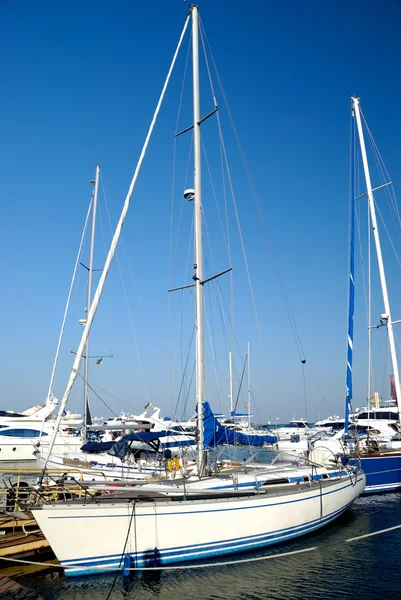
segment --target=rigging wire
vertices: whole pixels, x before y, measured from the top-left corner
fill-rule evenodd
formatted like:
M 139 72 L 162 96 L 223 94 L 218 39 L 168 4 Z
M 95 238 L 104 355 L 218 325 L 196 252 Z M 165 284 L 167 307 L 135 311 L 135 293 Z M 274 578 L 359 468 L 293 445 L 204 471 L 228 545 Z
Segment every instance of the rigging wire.
M 131 310 L 127 292 L 124 280 L 120 260 L 119 253 L 116 249 L 115 253 L 115 257 L 117 264 L 122 288 L 130 325 L 131 332 L 133 337 L 137 358 L 144 386 L 147 403 L 152 403 L 143 365 L 139 350 L 138 341 L 135 332 Z M 141 298 L 132 270 L 124 238 L 122 236 L 121 240 L 121 244 L 125 254 L 128 263 L 128 267 L 137 296 L 141 308 L 144 321 L 148 329 L 150 329 Z M 103 179 L 101 175 L 101 181 L 109 223 L 111 232 L 112 230 L 111 220 L 103 184 Z
M 256 191 L 250 171 L 239 137 L 223 87 L 205 30 L 202 21 L 201 23 L 202 42 L 204 36 L 208 47 L 212 62 L 227 111 L 240 154 L 243 162 L 255 203 L 263 225 L 267 242 L 272 255 L 273 262 L 282 293 L 283 297 L 294 336 L 300 359 L 306 358 L 300 337 L 296 325 L 289 301 L 279 269 L 273 248 L 270 238 L 258 195 Z M 210 72 L 208 68 L 209 80 L 211 81 Z M 215 97 L 213 86 L 212 88 L 213 97 Z M 217 119 L 219 122 L 219 116 L 216 112 Z M 223 145 L 223 153 L 226 154 Z M 220 122 L 219 129 L 221 129 Z
M 222 135 L 218 113 L 216 112 L 217 120 L 219 127 L 219 139 L 220 159 L 225 215 L 227 233 L 226 233 L 228 256 L 230 267 L 232 263 L 228 209 L 226 178 L 226 168 Z M 204 36 L 207 40 L 203 25 L 203 24 L 199 15 L 200 34 L 208 77 L 214 105 L 216 111 L 218 110 L 217 100 L 211 75 L 207 53 L 205 45 Z M 234 274 L 232 270 L 229 275 L 230 279 L 231 309 L 231 321 L 232 325 L 231 334 L 232 338 L 230 346 L 234 351 L 235 334 L 234 323 L 235 323 L 234 278 Z M 224 233 L 223 238 L 225 239 Z
M 212 190 L 212 192 L 215 203 L 220 225 L 224 242 L 227 252 L 229 260 L 229 264 L 231 267 L 231 252 L 228 234 L 225 231 L 220 209 L 219 204 L 217 199 L 217 195 L 207 155 L 203 139 L 201 139 L 201 143 L 202 147 L 203 155 L 207 169 Z M 226 221 L 228 216 L 226 213 Z M 226 225 L 227 228 L 227 222 Z
M 228 213 L 225 208 L 226 226 L 227 231 L 225 233 L 223 221 L 217 198 L 216 188 L 214 183 L 209 161 L 208 161 L 206 149 L 203 140 L 201 140 L 203 154 L 208 173 L 214 199 L 224 242 L 226 248 L 230 269 L 231 267 L 231 253 L 228 220 Z M 231 325 L 231 335 L 232 339 L 231 344 L 228 344 L 228 337 L 225 330 L 225 325 L 221 308 L 221 294 L 216 294 L 218 288 L 221 292 L 221 287 L 217 288 L 214 284 L 213 288 L 215 292 L 216 301 L 221 319 L 224 335 L 224 340 L 226 348 L 226 356 L 228 356 L 228 351 L 227 344 L 233 350 L 235 346 L 234 343 L 236 340 L 234 326 L 234 304 L 233 283 L 232 270 L 230 276 L 231 315 L 229 322 Z M 217 270 L 212 249 L 211 242 L 206 220 L 205 212 L 203 210 L 204 224 L 213 266 L 214 274 Z M 217 364 L 215 361 L 215 375 L 218 389 L 220 404 L 220 411 L 225 412 L 221 401 L 220 388 L 218 377 Z M 221 147 L 221 140 L 219 136 L 219 142 Z M 224 196 L 226 196 L 225 188 L 224 190 Z M 210 311 L 212 317 L 214 312 Z M 226 206 L 226 197 L 225 204 Z
M 177 151 L 177 138 L 175 134 L 174 138 L 173 149 L 172 180 L 171 203 L 170 232 L 169 257 L 169 274 L 168 285 L 170 289 L 172 285 L 173 247 L 174 204 L 175 190 L 176 153 Z M 169 341 L 168 345 L 169 349 L 169 359 L 170 363 L 169 376 L 169 388 L 170 413 L 172 413 L 173 399 L 173 365 L 172 361 L 173 351 L 172 343 L 171 310 L 171 303 L 170 294 L 168 294 L 168 337 Z M 185 64 L 184 73 L 181 89 L 175 128 L 175 133 L 177 133 L 180 116 L 186 78 L 192 38 L 192 30 L 189 36 L 189 40 Z M 181 208 L 178 229 L 180 226 L 183 207 L 183 202 L 181 202 Z M 187 172 L 188 174 L 189 163 L 189 159 L 188 157 Z M 177 252 L 177 246 L 174 251 Z
M 232 319 L 230 316 L 227 305 L 224 302 L 224 296 L 218 278 L 212 282 L 216 304 L 218 308 L 222 326 L 223 338 L 225 345 L 226 355 L 228 358 L 228 337 L 227 328 L 225 324 L 224 315 L 222 309 L 223 305 L 225 306 L 228 320 L 233 337 L 234 344 L 229 347 L 233 348 L 236 347 L 239 353 L 242 362 L 242 355 L 233 326 Z M 209 333 L 210 345 L 212 350 L 213 362 L 215 369 L 215 377 L 218 390 L 218 395 L 220 403 L 220 407 L 221 413 L 225 411 L 221 399 L 220 384 L 218 374 L 217 359 L 216 361 L 214 334 L 211 337 L 211 331 L 209 321 L 207 320 L 208 329 Z M 210 251 L 213 269 L 212 272 L 216 272 L 217 270 L 212 250 L 206 217 L 204 213 L 204 227 Z M 213 312 L 211 308 L 211 295 L 207 294 L 207 299 L 208 297 L 210 307 L 209 312 L 212 322 L 212 329 L 214 333 L 213 321 Z M 238 375 L 234 360 L 234 368 L 238 379 Z M 206 313 L 206 318 L 208 319 L 208 315 Z
M 118 574 L 121 569 L 121 564 L 124 558 L 125 553 L 131 529 L 132 523 L 135 513 L 135 506 L 136 502 L 134 499 L 132 509 L 127 534 L 125 541 L 123 550 L 120 559 L 118 569 L 116 572 L 114 579 L 108 594 L 105 600 L 109 600 L 110 597 L 114 589 L 117 580 Z
M 205 297 L 209 305 L 209 310 L 205 312 L 206 323 L 212 357 L 213 368 L 217 389 L 219 403 L 221 411 L 222 401 L 220 389 L 219 370 L 217 364 L 216 346 L 214 321 L 213 316 L 214 312 L 211 306 L 211 294 L 205 294 Z M 207 231 L 207 229 L 205 225 L 205 230 Z M 204 226 L 205 224 L 205 217 L 204 220 Z M 205 261 L 205 262 L 207 266 L 207 261 Z M 224 330 L 224 324 L 223 326 L 223 332 Z
M 246 355 L 240 381 L 239 384 L 236 401 L 235 400 L 234 410 L 234 414 L 236 413 L 239 399 L 241 392 L 242 385 L 246 367 L 248 358 L 248 356 Z
M 379 214 L 380 220 L 382 224 L 386 234 L 389 242 L 394 253 L 396 260 L 397 261 L 399 266 L 401 266 L 401 261 L 400 257 L 399 257 L 392 239 L 390 233 L 384 220 L 384 218 L 381 212 L 375 199 L 374 200 L 375 208 L 377 213 Z
M 359 249 L 359 255 L 362 277 L 362 283 L 364 300 L 367 326 L 368 336 L 368 376 L 367 385 L 368 383 L 367 398 L 371 397 L 370 388 L 372 382 L 373 374 L 371 358 L 371 344 L 370 339 L 371 335 L 371 331 L 370 327 L 371 323 L 371 305 L 372 301 L 370 291 L 370 223 L 369 210 L 367 215 L 368 227 L 367 235 L 368 237 L 368 258 L 366 262 L 362 240 L 361 217 L 360 203 L 356 203 L 355 219 Z
M 112 393 L 107 390 L 103 389 L 102 387 L 97 384 L 96 384 L 93 382 L 89 382 L 87 383 L 97 388 L 101 391 L 105 393 L 115 400 L 116 400 L 126 407 L 132 410 L 134 410 L 134 407 L 131 405 L 125 402 L 118 397 L 113 395 Z
M 184 355 L 183 348 L 183 330 L 184 304 L 184 290 L 181 290 L 180 310 L 179 315 L 179 327 L 177 333 L 175 348 L 172 364 L 174 365 L 176 362 L 179 351 L 180 352 L 181 364 L 181 374 L 183 371 L 183 360 Z M 190 230 L 190 234 L 188 244 L 184 280 L 186 281 L 188 277 L 193 235 L 193 214 L 192 216 L 192 224 Z M 172 382 L 174 385 L 174 370 L 172 370 Z M 169 302 L 169 312 L 171 308 L 171 304 Z
M 171 302 L 169 293 L 168 304 L 169 338 L 170 374 L 170 404 L 172 401 L 172 392 L 174 384 L 174 372 L 173 365 L 175 364 L 179 350 L 181 350 L 181 373 L 183 365 L 183 353 L 182 322 L 184 310 L 184 294 L 181 295 L 180 314 L 179 318 L 180 326 L 177 332 L 176 343 L 174 353 L 172 348 L 171 317 Z M 174 175 L 173 184 L 171 211 L 170 240 L 170 247 L 169 288 L 172 288 L 173 265 L 175 263 L 178 250 L 179 240 L 185 203 L 184 199 L 181 199 L 180 211 L 174 248 L 173 247 L 173 224 L 175 176 Z M 193 227 L 194 215 L 192 215 L 192 223 L 190 229 L 185 271 L 185 281 L 188 277 L 191 251 L 192 247 Z M 189 173 L 193 147 L 193 135 L 192 133 L 188 155 L 184 183 L 184 190 L 186 187 Z M 176 151 L 176 144 L 174 144 L 174 152 L 173 171 L 175 175 Z M 176 130 L 178 129 L 179 114 L 177 115 Z M 173 360 L 170 359 L 173 355 Z M 183 88 L 181 94 L 183 93 Z
M 225 150 L 223 145 L 223 141 L 218 111 L 216 113 L 219 137 L 220 161 L 222 180 L 225 215 L 227 233 L 225 237 L 223 231 L 223 240 L 227 240 L 226 245 L 228 253 L 228 258 L 230 267 L 232 263 L 228 209 L 226 178 L 225 176 L 227 171 L 228 183 L 229 181 L 229 175 L 224 154 Z M 234 329 L 235 316 L 234 274 L 232 270 L 229 274 L 230 278 L 231 317 L 231 342 L 230 346 L 232 351 L 232 355 L 234 359 L 235 335 L 235 327 Z M 211 75 L 207 53 L 204 40 L 204 28 L 200 17 L 199 16 L 200 34 L 201 40 L 206 67 L 215 110 L 218 110 L 217 100 Z M 206 160 L 208 171 L 210 171 L 207 159 Z M 220 212 L 218 208 L 219 217 L 220 219 Z M 217 197 L 216 199 L 216 206 L 217 204 Z
M 111 283 L 109 278 L 106 282 L 107 290 L 107 303 L 108 315 L 109 333 L 108 331 L 109 338 L 108 340 L 109 344 L 110 354 L 113 354 L 112 350 L 113 344 L 112 316 L 111 299 Z M 106 229 L 100 203 L 99 204 L 98 212 L 101 229 L 103 246 L 104 256 L 107 256 L 107 249 L 105 229 Z M 99 174 L 100 178 L 100 183 L 102 190 L 103 198 L 105 206 L 108 219 L 109 226 L 111 232 L 111 223 L 110 218 L 109 209 L 104 181 L 102 175 L 102 170 Z
M 241 226 L 239 216 L 231 175 L 228 164 L 228 160 L 225 146 L 223 138 L 221 138 L 223 151 L 227 172 L 228 182 L 231 194 L 236 221 L 245 265 L 250 292 L 257 329 L 265 366 L 265 371 L 267 378 L 268 387 L 270 387 L 269 383 L 266 355 L 262 337 L 261 329 L 256 305 L 256 301 L 252 284 L 249 265 Z M 220 134 L 222 137 L 222 132 L 218 113 L 216 113 Z M 273 411 L 275 412 L 275 406 L 274 397 L 272 396 Z
M 368 137 L 372 150 L 377 169 L 383 183 L 391 183 L 391 185 L 386 187 L 385 190 L 387 194 L 392 214 L 397 225 L 401 225 L 401 218 L 396 199 L 395 189 L 390 180 L 390 176 L 380 152 L 361 109 L 360 108 L 361 115 Z M 399 234 L 400 230 L 398 230 Z
M 87 380 L 86 383 L 89 388 L 101 402 L 107 408 L 108 408 L 115 417 L 119 417 L 118 416 L 114 411 L 101 397 L 93 388 Z M 78 370 L 77 372 L 77 374 L 85 383 L 85 379 Z
M 190 356 L 191 349 L 195 334 L 195 325 L 193 328 L 190 344 L 189 346 L 182 377 L 181 383 L 178 394 L 177 399 L 176 406 L 173 415 L 173 419 L 175 420 L 179 420 L 177 419 L 179 400 L 180 402 L 181 393 L 183 390 L 186 375 L 187 371 L 188 363 Z
M 55 358 L 52 370 L 48 391 L 48 398 L 52 395 L 54 383 L 55 374 L 58 362 L 60 350 L 64 332 L 67 316 L 69 309 L 70 301 L 74 285 L 81 254 L 89 218 L 91 212 L 93 201 L 93 196 L 94 192 L 92 191 L 90 202 L 87 212 L 83 230 L 75 263 L 65 308 L 61 327 L 57 345 Z
M 184 402 L 183 409 L 183 413 L 185 416 L 187 405 L 187 404 L 192 386 L 192 384 L 195 372 L 196 362 L 194 361 L 192 372 L 189 382 L 187 394 Z
M 392 185 L 387 185 L 384 189 L 390 209 L 390 213 L 396 226 L 395 231 L 399 242 L 401 238 L 401 221 L 394 187 L 391 182 L 389 173 L 365 118 L 363 114 L 362 115 L 363 123 L 368 136 L 372 152 L 376 165 L 379 176 L 384 185 L 389 183 Z M 400 266 L 400 260 L 392 239 L 382 214 L 374 197 L 375 208 L 379 215 L 382 224 L 397 262 Z M 380 337 L 383 349 L 383 353 L 388 352 L 388 341 L 386 345 L 381 335 Z M 393 329 L 394 337 L 396 339 L 396 334 Z M 372 395 L 369 393 L 368 398 Z
M 212 62 L 225 104 L 243 163 L 248 179 L 256 207 L 263 226 L 265 236 L 272 258 L 274 268 L 284 302 L 285 307 L 301 363 L 306 364 L 302 361 L 306 361 L 305 354 L 302 343 L 291 307 L 278 266 L 275 254 L 264 217 L 260 202 L 256 191 L 239 137 L 217 69 L 211 49 L 202 21 L 200 21 L 202 43 L 206 54 L 204 38 L 208 47 Z M 266 375 L 267 369 L 266 357 L 257 316 L 258 329 L 265 365 Z M 208 74 L 213 96 L 215 100 L 214 88 L 211 78 L 209 66 L 207 61 Z M 223 139 L 222 141 L 222 150 L 225 162 L 227 163 L 227 158 Z M 216 114 L 219 130 L 222 139 L 221 128 L 219 114 Z M 228 166 L 226 166 L 230 188 L 232 182 L 228 171 Z M 236 211 L 235 199 L 231 190 L 234 205 Z M 273 410 L 275 411 L 274 399 L 272 397 Z M 256 307 L 253 297 L 254 311 Z M 254 296 L 252 290 L 250 295 Z M 243 257 L 246 262 L 246 256 Z M 241 242 L 242 236 L 240 232 Z
M 400 240 L 400 227 L 401 221 L 393 185 L 391 184 L 389 173 L 381 156 L 375 141 L 363 114 L 361 113 L 364 129 L 366 130 L 379 177 L 384 184 L 390 183 L 391 185 L 384 188 L 388 201 L 390 209 L 390 213 L 396 226 L 396 232 Z M 372 390 L 375 391 L 372 350 L 371 335 L 371 329 L 375 327 L 371 322 L 371 307 L 372 303 L 376 313 L 378 311 L 371 293 L 371 235 L 370 216 L 368 212 L 368 298 L 367 302 L 368 322 L 368 352 L 369 360 L 368 371 L 369 375 L 368 380 L 368 390 L 367 397 L 369 400 L 372 396 Z M 375 197 L 373 199 L 375 208 L 398 265 L 401 266 L 401 261 L 396 249 L 382 212 L 379 207 Z M 388 345 L 383 338 L 383 336 L 379 336 L 381 345 L 381 351 L 379 355 L 388 357 Z M 382 389 L 387 388 L 383 374 L 383 385 Z M 360 240 L 361 254 L 363 254 L 361 238 Z M 385 361 L 383 367 L 385 370 L 387 362 Z M 398 339 L 397 344 L 399 345 Z

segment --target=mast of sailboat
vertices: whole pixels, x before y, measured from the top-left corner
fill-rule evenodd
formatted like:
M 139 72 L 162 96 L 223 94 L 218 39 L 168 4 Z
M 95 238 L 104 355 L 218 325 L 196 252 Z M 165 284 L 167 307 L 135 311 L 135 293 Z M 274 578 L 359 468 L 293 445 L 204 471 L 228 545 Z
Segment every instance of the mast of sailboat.
M 248 340 L 248 349 L 247 353 L 248 365 L 248 427 L 250 430 L 251 426 L 251 383 L 250 362 L 250 343 Z
M 193 116 L 194 122 L 193 126 L 194 144 L 194 232 L 195 260 L 194 269 L 196 313 L 196 388 L 197 410 L 198 444 L 198 472 L 201 477 L 203 471 L 204 455 L 203 410 L 203 403 L 205 399 L 205 376 L 204 353 L 204 317 L 203 264 L 202 229 L 202 199 L 201 176 L 200 102 L 199 79 L 199 12 L 197 6 L 191 5 L 192 27 L 193 88 Z
M 381 286 L 385 313 L 380 318 L 381 321 L 387 328 L 393 372 L 397 400 L 399 425 L 401 426 L 401 415 L 400 411 L 401 395 L 400 381 L 394 336 L 393 326 L 388 295 L 386 279 L 381 249 L 380 239 L 378 229 L 376 214 L 374 197 L 371 182 L 366 150 L 360 112 L 360 98 L 352 97 L 353 106 L 355 113 L 364 171 L 367 190 L 368 202 L 375 244 L 378 263 Z
M 100 166 L 96 164 L 95 171 L 95 180 L 91 182 L 94 186 L 93 194 L 92 217 L 91 230 L 90 249 L 88 269 L 87 296 L 86 313 L 88 313 L 91 303 L 92 281 L 95 232 L 97 211 L 98 187 L 99 182 Z M 89 407 L 88 381 L 89 367 L 89 336 L 88 336 L 85 347 L 84 362 L 84 415 L 82 431 L 81 433 L 83 442 L 87 442 L 87 428 L 90 414 Z

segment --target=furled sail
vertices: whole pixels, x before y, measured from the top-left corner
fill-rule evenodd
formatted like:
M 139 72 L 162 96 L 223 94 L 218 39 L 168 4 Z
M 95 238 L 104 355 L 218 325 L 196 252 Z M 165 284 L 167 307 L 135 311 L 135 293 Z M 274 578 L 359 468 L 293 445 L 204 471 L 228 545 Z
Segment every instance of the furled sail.
M 265 444 L 276 444 L 278 439 L 277 436 L 252 434 L 245 434 L 241 432 L 230 429 L 222 425 L 215 417 L 207 401 L 202 404 L 203 408 L 204 443 L 204 448 L 211 448 L 223 444 L 227 444 L 231 445 L 235 444 L 247 446 L 262 446 Z

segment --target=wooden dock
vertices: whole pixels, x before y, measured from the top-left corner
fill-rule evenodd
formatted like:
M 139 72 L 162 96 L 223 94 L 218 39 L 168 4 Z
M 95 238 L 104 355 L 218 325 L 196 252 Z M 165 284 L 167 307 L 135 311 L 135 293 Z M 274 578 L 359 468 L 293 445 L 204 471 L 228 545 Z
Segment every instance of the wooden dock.
M 42 600 L 40 596 L 36 592 L 24 587 L 18 583 L 7 577 L 0 575 L 0 598 L 3 600 Z
M 5 535 L 0 537 L 0 557 L 8 557 L 15 556 L 46 549 L 50 547 L 48 542 L 42 533 L 34 533 L 26 535 L 22 530 L 21 532 L 8 533 Z

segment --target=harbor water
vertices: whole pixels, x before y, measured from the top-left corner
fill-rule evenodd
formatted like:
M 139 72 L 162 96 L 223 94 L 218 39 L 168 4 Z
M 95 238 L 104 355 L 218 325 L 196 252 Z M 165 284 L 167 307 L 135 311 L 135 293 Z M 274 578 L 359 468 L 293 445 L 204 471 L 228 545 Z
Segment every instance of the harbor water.
M 44 600 L 116 600 L 121 599 L 150 600 L 156 598 L 160 600 L 265 600 L 336 600 L 349 599 L 374 600 L 401 599 L 401 495 L 396 493 L 370 496 L 359 498 L 345 514 L 328 527 L 292 542 L 279 545 L 257 553 L 247 553 L 224 558 L 225 566 L 217 561 L 213 566 L 146 572 L 133 572 L 130 578 L 124 577 L 122 573 L 78 578 L 66 578 L 60 569 L 48 570 L 34 574 L 24 572 L 23 566 L 19 571 L 18 582 L 37 591 Z M 77 548 L 85 541 L 77 539 Z

